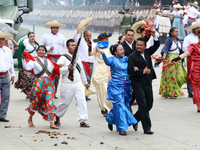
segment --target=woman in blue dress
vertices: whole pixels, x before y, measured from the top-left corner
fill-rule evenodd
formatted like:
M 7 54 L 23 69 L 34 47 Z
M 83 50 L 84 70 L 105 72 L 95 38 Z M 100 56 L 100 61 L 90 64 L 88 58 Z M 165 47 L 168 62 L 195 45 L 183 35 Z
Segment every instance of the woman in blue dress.
M 121 135 L 127 135 L 126 131 L 125 131 L 128 127 L 137 123 L 137 121 L 130 112 L 129 102 L 130 102 L 132 98 L 132 94 L 131 81 L 129 80 L 129 76 L 127 72 L 128 64 L 128 57 L 126 56 L 125 55 L 123 47 L 119 44 L 115 44 L 110 47 L 110 51 L 113 56 L 114 54 L 114 57 L 107 57 L 103 51 L 104 50 L 98 49 L 96 50 L 101 53 L 104 61 L 106 65 L 110 66 L 111 72 L 111 78 L 108 83 L 107 91 L 108 97 L 107 99 L 111 101 L 113 103 L 113 107 L 109 113 L 108 118 L 107 116 L 106 120 L 108 123 L 108 127 L 112 132 L 113 128 L 113 125 L 116 125 L 117 131 Z

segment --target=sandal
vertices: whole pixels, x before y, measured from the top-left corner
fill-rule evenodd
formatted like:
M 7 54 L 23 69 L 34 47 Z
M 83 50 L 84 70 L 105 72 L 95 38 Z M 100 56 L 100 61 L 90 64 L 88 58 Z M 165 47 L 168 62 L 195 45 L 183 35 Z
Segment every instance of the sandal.
M 90 125 L 84 122 L 85 123 L 80 123 L 80 127 L 84 127 L 89 128 L 90 126 Z
M 176 99 L 178 97 L 174 96 L 170 96 L 170 99 Z
M 60 126 L 61 125 L 60 120 L 57 120 L 53 123 L 57 126 Z
M 54 125 L 53 125 L 49 127 L 52 129 L 58 129 L 60 128 Z
M 35 127 L 35 126 L 31 120 L 28 120 L 28 123 L 29 127 Z

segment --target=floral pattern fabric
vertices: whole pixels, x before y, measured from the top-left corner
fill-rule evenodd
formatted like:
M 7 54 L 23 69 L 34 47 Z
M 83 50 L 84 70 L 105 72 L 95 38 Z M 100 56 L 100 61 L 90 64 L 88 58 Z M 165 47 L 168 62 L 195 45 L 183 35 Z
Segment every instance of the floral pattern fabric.
M 22 92 L 29 96 L 31 93 L 32 88 L 33 86 L 33 82 L 35 78 L 34 74 L 30 72 L 27 71 L 21 67 L 22 68 L 19 68 L 18 80 L 16 81 L 14 86 L 15 86 L 16 89 L 21 89 L 22 91 L 20 92 Z
M 184 94 L 181 88 L 181 86 L 185 83 L 186 83 L 187 78 L 187 74 L 181 60 L 179 60 L 172 66 L 167 70 L 163 69 L 162 72 L 160 86 L 159 93 L 161 96 L 161 97 L 180 96 L 184 96 Z M 169 53 L 166 59 L 167 60 L 171 60 L 179 56 L 178 54 Z
M 44 120 L 51 122 L 53 122 L 55 119 L 55 111 L 57 108 L 54 103 L 53 98 L 54 100 L 55 88 L 54 84 L 52 80 L 52 79 L 48 77 L 43 77 L 45 78 L 36 78 L 33 84 L 33 86 L 30 98 L 30 104 L 28 108 L 25 110 L 29 110 L 28 111 L 31 116 L 37 111 L 42 115 Z

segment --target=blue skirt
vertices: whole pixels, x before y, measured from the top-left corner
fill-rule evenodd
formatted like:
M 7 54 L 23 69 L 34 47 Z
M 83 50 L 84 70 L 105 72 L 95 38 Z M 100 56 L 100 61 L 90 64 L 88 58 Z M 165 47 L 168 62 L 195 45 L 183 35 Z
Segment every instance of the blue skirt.
M 132 92 L 131 83 L 128 79 L 128 81 L 116 79 L 113 79 L 113 78 L 109 80 L 107 91 L 108 97 L 107 99 L 113 102 L 113 107 L 109 113 L 108 118 L 107 116 L 106 120 L 109 124 L 116 125 L 117 132 L 119 132 L 125 130 L 130 126 L 137 123 L 137 121 L 131 113 L 130 111 L 129 102 L 131 101 L 132 97 Z
M 176 27 L 178 29 L 178 33 L 179 33 L 178 37 L 180 40 L 184 40 L 185 36 L 186 37 L 185 33 L 184 24 L 181 24 L 181 18 L 179 17 L 176 18 L 175 16 L 173 23 L 173 27 Z

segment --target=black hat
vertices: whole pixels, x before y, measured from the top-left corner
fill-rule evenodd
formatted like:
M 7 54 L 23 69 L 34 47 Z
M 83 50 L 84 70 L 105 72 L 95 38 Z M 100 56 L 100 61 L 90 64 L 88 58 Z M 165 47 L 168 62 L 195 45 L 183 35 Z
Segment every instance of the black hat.
M 95 41 L 95 43 L 99 41 L 99 40 L 107 37 L 111 37 L 112 35 L 112 33 L 108 33 L 108 34 L 106 32 L 99 34 L 99 35 L 96 40 L 95 38 L 93 41 L 94 43 Z

